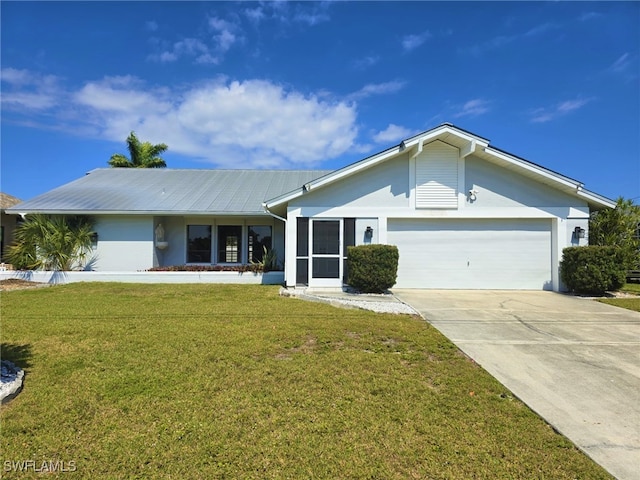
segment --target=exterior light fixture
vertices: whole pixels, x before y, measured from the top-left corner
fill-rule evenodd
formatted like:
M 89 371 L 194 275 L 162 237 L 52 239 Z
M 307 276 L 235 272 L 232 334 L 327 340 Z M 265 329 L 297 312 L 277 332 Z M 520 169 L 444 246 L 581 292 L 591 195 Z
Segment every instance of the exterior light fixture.
M 578 226 L 577 225 L 574 229 L 573 234 L 576 239 L 586 238 L 585 237 L 585 229 L 582 228 Z
M 371 226 L 367 226 L 365 232 L 365 237 L 369 239 L 372 239 L 373 235 L 373 229 Z
M 90 239 L 92 246 L 93 247 L 97 247 L 99 237 L 97 232 L 92 232 L 90 235 Z

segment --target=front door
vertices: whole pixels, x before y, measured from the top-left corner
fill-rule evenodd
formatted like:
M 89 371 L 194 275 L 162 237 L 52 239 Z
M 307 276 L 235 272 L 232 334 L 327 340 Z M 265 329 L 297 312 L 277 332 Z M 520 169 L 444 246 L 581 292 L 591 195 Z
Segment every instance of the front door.
M 311 268 L 309 281 L 309 285 L 315 287 L 342 287 L 342 259 L 343 257 L 341 235 L 342 229 L 342 220 L 331 220 L 319 219 L 311 221 Z

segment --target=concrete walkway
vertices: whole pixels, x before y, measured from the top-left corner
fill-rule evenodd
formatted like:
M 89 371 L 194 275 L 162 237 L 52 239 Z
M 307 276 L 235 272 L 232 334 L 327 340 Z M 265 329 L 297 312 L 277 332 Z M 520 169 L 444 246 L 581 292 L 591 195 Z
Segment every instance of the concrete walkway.
M 640 313 L 606 305 L 595 301 L 549 292 L 525 291 L 394 290 L 396 296 L 419 311 L 421 315 L 536 412 L 598 463 L 620 480 L 640 480 Z

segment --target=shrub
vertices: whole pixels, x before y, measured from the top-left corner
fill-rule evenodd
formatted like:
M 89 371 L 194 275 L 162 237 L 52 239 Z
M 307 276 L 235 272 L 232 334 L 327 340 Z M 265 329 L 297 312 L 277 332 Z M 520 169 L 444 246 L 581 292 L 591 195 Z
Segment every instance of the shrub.
M 16 227 L 14 234 L 14 242 L 8 246 L 5 253 L 8 261 L 18 270 L 34 270 L 67 271 L 85 268 L 92 260 L 92 245 L 93 221 L 89 216 L 70 216 L 31 214 L 26 217 L 25 221 Z
M 380 293 L 392 287 L 396 283 L 399 254 L 396 246 L 375 244 L 374 245 L 352 246 L 348 247 L 347 263 L 348 275 L 348 284 L 362 292 L 369 293 Z
M 617 290 L 624 284 L 626 271 L 620 248 L 609 246 L 585 246 L 581 247 L 568 247 L 563 250 L 563 256 L 560 266 L 560 277 L 570 291 L 574 292 L 600 295 L 610 290 Z

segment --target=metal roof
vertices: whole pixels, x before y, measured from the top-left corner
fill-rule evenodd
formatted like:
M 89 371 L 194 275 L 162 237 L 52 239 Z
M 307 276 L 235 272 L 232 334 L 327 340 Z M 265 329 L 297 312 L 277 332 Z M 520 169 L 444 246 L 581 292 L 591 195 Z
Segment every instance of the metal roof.
M 93 170 L 83 177 L 12 207 L 11 213 L 75 213 L 182 214 L 205 214 L 228 215 L 265 214 L 262 202 L 300 188 L 306 183 L 330 172 L 321 170 L 234 170 L 105 168 Z

